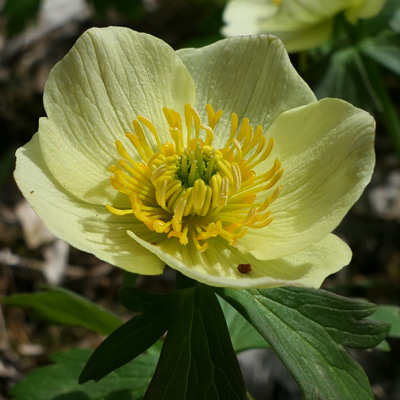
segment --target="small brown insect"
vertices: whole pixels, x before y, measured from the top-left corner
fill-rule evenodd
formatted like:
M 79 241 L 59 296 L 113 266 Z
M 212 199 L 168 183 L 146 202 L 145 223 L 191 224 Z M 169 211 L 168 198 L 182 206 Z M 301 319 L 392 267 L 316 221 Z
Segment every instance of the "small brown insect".
M 251 264 L 239 264 L 237 268 L 240 273 L 245 274 L 249 273 L 252 269 Z
M 30 194 L 33 194 L 34 192 L 34 190 L 30 191 Z

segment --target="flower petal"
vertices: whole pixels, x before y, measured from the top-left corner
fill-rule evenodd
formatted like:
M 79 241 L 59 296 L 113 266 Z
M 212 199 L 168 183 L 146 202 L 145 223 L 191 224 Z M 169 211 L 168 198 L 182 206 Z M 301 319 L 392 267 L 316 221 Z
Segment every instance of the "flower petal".
M 199 253 L 190 243 L 186 246 L 180 245 L 178 240 L 167 239 L 156 246 L 129 231 L 130 237 L 155 254 L 167 264 L 187 276 L 211 286 L 239 288 L 293 286 L 319 287 L 327 276 L 337 271 L 349 262 L 351 258 L 351 251 L 347 245 L 335 235 L 328 235 L 319 242 L 300 252 L 287 257 L 274 260 L 261 261 L 249 254 L 243 254 L 231 246 L 227 246 L 223 239 L 208 240 L 209 248 L 205 252 Z M 241 264 L 250 264 L 252 271 L 245 274 L 239 272 L 237 267 Z
M 106 198 L 110 203 L 117 193 L 109 183 L 108 167 L 120 158 L 114 144 L 117 139 L 130 143 L 124 136 L 126 132 L 133 132 L 132 121 L 139 113 L 150 119 L 160 128 L 160 137 L 168 133 L 168 126 L 162 112 L 162 107 L 167 106 L 183 113 L 185 102 L 195 103 L 195 91 L 193 82 L 187 70 L 172 48 L 160 39 L 124 28 L 112 27 L 103 29 L 93 28 L 84 33 L 64 59 L 53 68 L 45 87 L 44 102 L 48 118 L 40 120 L 39 137 L 46 163 L 54 176 L 64 188 L 80 199 L 99 205 L 104 205 Z M 119 206 L 113 199 L 113 206 Z
M 379 14 L 382 9 L 384 5 L 386 0 L 362 0 L 361 3 L 347 10 L 345 14 L 349 22 L 356 23 L 358 19 L 363 18 L 371 18 Z
M 281 160 L 284 173 L 279 183 L 283 188 L 279 198 L 269 206 L 273 219 L 271 224 L 262 229 L 251 229 L 238 243 L 238 247 L 244 252 L 250 252 L 259 259 L 274 259 L 295 253 L 309 246 L 332 231 L 359 197 L 370 180 L 374 165 L 374 119 L 366 112 L 356 108 L 344 101 L 336 99 L 325 99 L 316 103 L 286 112 L 279 117 L 266 133 L 275 139 L 275 152 L 272 156 Z M 261 173 L 263 166 L 259 165 L 256 170 L 257 174 Z
M 271 32 L 277 36 L 282 40 L 286 48 L 289 53 L 307 50 L 321 45 L 328 40 L 332 32 L 333 26 L 333 19 L 327 19 L 319 23 L 299 29 L 275 31 Z
M 279 8 L 272 2 L 267 2 L 264 0 L 232 0 L 227 3 L 223 15 L 223 20 L 226 25 L 222 29 L 223 36 L 247 35 L 265 33 L 265 31 L 261 31 L 262 24 L 260 22 L 275 14 Z
M 196 83 L 196 98 L 198 111 L 205 115 L 205 104 L 210 103 L 216 110 L 220 109 L 226 112 L 216 127 L 215 140 L 215 146 L 224 146 L 230 131 L 230 112 L 238 113 L 239 121 L 246 116 L 253 125 L 261 125 L 268 128 L 277 116 L 287 110 L 316 101 L 315 96 L 293 67 L 281 42 L 275 37 L 264 35 L 258 36 L 232 37 L 199 49 L 184 49 L 177 52 L 184 62 Z
M 227 5 L 224 11 L 223 18 L 226 25 L 221 32 L 226 36 L 268 33 L 278 36 L 283 42 L 288 52 L 296 52 L 312 48 L 321 44 L 327 40 L 331 34 L 333 26 L 333 19 L 329 18 L 326 20 L 314 22 L 311 24 L 305 24 L 291 17 L 289 21 L 280 24 L 272 29 L 269 25 L 271 19 L 283 17 L 276 17 L 279 10 L 277 6 L 273 1 L 267 2 L 264 0 L 231 0 Z
M 328 39 L 332 32 L 334 16 L 345 10 L 348 21 L 356 23 L 358 18 L 369 18 L 375 15 L 382 9 L 384 0 L 300 0 L 284 0 L 279 5 L 273 0 L 230 0 L 225 8 L 223 18 L 226 24 L 222 31 L 225 36 L 261 33 L 267 33 L 275 35 L 281 39 L 290 53 L 309 49 L 320 45 Z
M 334 17 L 335 15 L 361 1 L 359 0 L 302 0 L 286 0 L 281 2 L 275 15 L 271 15 L 267 20 L 261 22 L 264 30 L 264 32 L 287 31 L 291 29 L 295 30 L 316 24 Z M 268 0 L 269 3 L 274 1 L 272 0 Z
M 148 240 L 152 240 L 151 233 L 142 223 L 136 222 L 132 216 L 118 217 L 111 215 L 104 206 L 93 206 L 74 197 L 69 193 L 53 178 L 44 161 L 37 134 L 31 141 L 17 151 L 17 161 L 14 176 L 21 191 L 48 228 L 58 237 L 65 240 L 78 249 L 95 254 L 98 258 L 133 272 L 149 275 L 161 274 L 165 264 L 157 257 L 132 240 L 126 233 L 127 229 L 135 229 Z

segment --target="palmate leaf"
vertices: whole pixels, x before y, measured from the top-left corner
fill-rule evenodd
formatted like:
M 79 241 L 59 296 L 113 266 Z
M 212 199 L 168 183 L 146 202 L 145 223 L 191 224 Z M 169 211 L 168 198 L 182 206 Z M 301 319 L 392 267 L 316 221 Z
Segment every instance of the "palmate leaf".
M 218 293 L 241 313 L 260 333 L 270 344 L 296 380 L 303 394 L 305 399 L 316 399 L 336 400 L 348 399 L 363 400 L 374 399 L 367 377 L 361 367 L 357 364 L 344 347 L 363 348 L 370 348 L 382 341 L 389 331 L 389 325 L 363 319 L 375 311 L 375 306 L 366 302 L 352 300 L 321 290 L 298 288 L 280 288 L 267 290 L 249 290 L 217 289 Z
M 192 287 L 175 291 L 165 295 L 155 295 L 125 286 L 120 293 L 121 302 L 128 308 L 140 313 L 111 334 L 99 347 L 90 358 L 79 378 L 81 383 L 93 379 L 97 381 L 137 356 L 154 342 L 168 329 L 167 335 L 156 371 L 144 399 L 161 400 L 178 400 L 183 399 L 204 400 L 231 399 L 244 400 L 248 397 L 237 359 L 231 343 L 223 313 L 212 289 L 204 285 Z
M 159 362 L 155 374 L 143 400 L 195 400 L 248 399 L 244 382 L 229 336 L 223 313 L 212 289 L 204 285 L 198 285 L 193 288 L 180 290 L 180 297 L 163 346 Z
M 13 400 L 142 400 L 155 369 L 160 351 L 161 345 L 158 343 L 127 365 L 114 372 L 97 384 L 93 382 L 89 382 L 82 385 L 78 384 L 78 376 L 93 351 L 89 349 L 72 349 L 68 352 L 54 353 L 51 357 L 55 364 L 39 368 L 28 374 L 25 380 L 15 386 L 11 392 Z
M 32 309 L 36 318 L 43 319 L 55 323 L 65 325 L 80 326 L 105 335 L 109 334 L 120 326 L 122 322 L 117 316 L 104 308 L 69 290 L 59 287 L 44 287 L 44 291 L 35 293 L 17 294 L 5 298 L 1 301 L 8 305 Z

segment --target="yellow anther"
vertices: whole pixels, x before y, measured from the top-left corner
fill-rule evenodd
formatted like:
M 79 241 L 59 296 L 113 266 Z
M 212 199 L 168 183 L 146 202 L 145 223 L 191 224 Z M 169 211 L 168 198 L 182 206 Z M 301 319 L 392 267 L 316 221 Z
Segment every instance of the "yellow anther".
M 186 206 L 184 212 L 184 216 L 187 216 L 191 214 L 192 213 L 193 205 L 193 187 L 189 188 L 185 191 L 187 201 Z
M 270 137 L 268 144 L 268 145 L 264 152 L 257 161 L 250 165 L 249 164 L 249 168 L 253 168 L 260 163 L 266 159 L 270 154 L 272 150 L 274 144 L 274 140 L 271 138 Z
M 131 142 L 134 146 L 140 155 L 143 160 L 147 162 L 153 155 L 154 154 L 147 144 L 147 142 L 145 143 L 141 143 L 138 137 L 135 135 L 131 133 L 127 133 L 126 136 Z
M 106 203 L 106 207 L 108 211 L 115 215 L 120 215 L 120 216 L 129 214 L 133 214 L 133 210 L 131 209 L 123 210 L 115 208 L 107 204 Z
M 116 147 L 120 155 L 128 161 L 133 165 L 135 164 L 135 162 L 128 153 L 123 145 L 121 141 L 118 140 L 115 142 L 116 146 Z
M 273 187 L 280 179 L 283 173 L 283 169 L 280 169 L 274 176 L 270 181 L 264 188 L 264 190 L 267 190 Z
M 137 119 L 145 125 L 153 135 L 156 141 L 158 147 L 160 151 L 162 150 L 162 146 L 156 129 L 150 120 L 149 120 L 143 116 L 139 115 L 138 117 L 137 115 Z
M 196 235 L 194 231 L 192 229 L 190 232 L 192 239 L 193 242 L 195 246 L 199 252 L 203 252 L 207 250 L 209 244 L 205 243 L 202 245 L 201 246 Z
M 182 221 L 183 215 L 185 209 L 186 203 L 186 199 L 182 197 L 181 197 L 176 206 L 174 209 L 174 216 L 173 218 L 180 222 Z
M 200 179 L 197 179 L 194 184 L 193 191 L 193 203 L 194 209 L 196 212 L 200 210 L 203 206 L 205 199 L 206 187 L 204 181 Z
M 233 184 L 234 182 L 231 169 L 231 163 L 224 159 L 219 159 L 217 162 L 217 167 L 218 171 L 220 171 L 224 177 L 226 177 L 229 181 L 229 183 Z
M 151 231 L 161 234 L 172 240 L 178 240 L 181 245 L 191 244 L 200 252 L 206 251 L 209 246 L 207 240 L 219 236 L 227 241 L 230 245 L 234 245 L 251 229 L 264 228 L 272 222 L 272 216 L 268 208 L 279 197 L 283 186 L 277 184 L 283 173 L 280 161 L 276 159 L 271 167 L 271 161 L 266 164 L 274 145 L 273 139 L 266 139 L 260 125 L 253 129 L 248 119 L 243 117 L 239 128 L 239 119 L 236 113 L 231 113 L 231 128 L 226 142 L 219 148 L 213 147 L 215 137 L 214 130 L 223 113 L 220 109 L 216 113 L 210 104 L 206 105 L 208 124 L 202 122 L 199 113 L 187 103 L 184 108 L 184 121 L 176 110 L 164 107 L 163 112 L 166 119 L 171 140 L 161 143 L 156 128 L 150 120 L 140 115 L 133 122 L 134 133 L 125 134 L 135 150 L 132 157 L 120 140 L 116 142 L 117 150 L 121 157 L 117 164 L 110 167 L 111 174 L 110 181 L 114 189 L 128 196 L 131 204 L 131 209 L 120 209 L 106 204 L 108 212 L 118 216 L 129 215 L 141 222 Z M 254 170 L 254 166 L 265 171 L 257 176 Z M 155 152 L 154 143 L 153 136 L 158 148 Z
M 201 128 L 206 131 L 206 134 L 205 145 L 211 145 L 214 139 L 214 134 L 212 128 L 206 125 L 202 124 L 201 123 Z
M 191 138 L 192 120 L 191 107 L 188 103 L 186 103 L 184 108 L 185 116 L 186 127 L 187 131 L 187 136 L 186 145 L 189 149 L 189 145 L 191 140 Z
M 232 194 L 236 192 L 240 189 L 241 185 L 241 174 L 239 166 L 236 162 L 233 162 L 231 166 L 231 170 L 233 179 L 232 190 Z
M 195 143 L 197 144 L 199 137 L 201 125 L 201 121 L 200 116 L 197 111 L 193 108 L 191 108 L 190 110 L 193 118 L 195 130 Z
M 233 139 L 232 142 L 232 143 L 236 150 L 236 154 L 237 153 L 234 159 L 236 163 L 241 161 L 240 160 L 242 159 L 242 151 L 240 143 L 237 139 Z
M 218 206 L 220 195 L 220 190 L 222 179 L 219 174 L 215 174 L 211 179 L 209 183 L 210 186 L 212 191 L 212 199 L 211 208 L 214 208 Z
M 266 210 L 269 206 L 271 204 L 278 198 L 282 190 L 282 186 L 278 186 L 273 193 L 273 194 L 267 197 L 264 202 L 257 210 L 260 213 Z
M 159 233 L 165 233 L 169 232 L 171 224 L 171 221 L 167 222 L 161 221 L 160 219 L 156 219 L 155 221 L 154 219 L 153 226 L 154 230 Z
M 207 103 L 206 108 L 208 119 L 208 124 L 212 130 L 218 122 L 222 115 L 223 115 L 223 111 L 221 110 L 217 111 L 217 113 L 215 113 L 211 105 L 212 104 L 208 104 Z
M 228 177 L 227 179 L 226 177 L 221 180 L 221 184 L 220 186 L 218 203 L 217 204 L 218 208 L 221 208 L 226 205 L 227 201 L 228 201 L 229 191 L 229 184 Z
M 175 154 L 176 154 L 175 149 L 174 143 L 168 142 L 164 144 L 162 148 L 164 156 L 171 156 Z
M 207 185 L 206 190 L 204 201 L 203 203 L 201 212 L 199 214 L 202 216 L 206 216 L 210 208 L 212 196 L 212 189 L 208 186 Z
M 249 120 L 248 118 L 244 118 L 242 122 L 241 127 L 237 135 L 237 139 L 238 141 L 242 141 L 242 140 L 245 136 L 248 130 L 249 126 Z
M 133 120 L 133 122 L 132 123 L 137 136 L 138 136 L 139 140 L 143 143 L 147 143 L 147 140 L 143 130 L 140 124 L 137 120 Z
M 161 180 L 157 180 L 156 187 L 155 195 L 156 193 L 156 200 L 160 207 L 164 209 L 166 208 L 166 198 L 165 194 L 166 188 L 168 184 L 168 180 L 166 179 L 159 179 Z

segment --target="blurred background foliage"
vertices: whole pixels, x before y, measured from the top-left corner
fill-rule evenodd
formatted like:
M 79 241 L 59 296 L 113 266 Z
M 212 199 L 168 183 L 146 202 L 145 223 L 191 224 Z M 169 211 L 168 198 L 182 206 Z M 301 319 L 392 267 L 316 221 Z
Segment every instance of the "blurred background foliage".
M 318 98 L 329 97 L 336 97 L 344 99 L 359 107 L 367 110 L 379 118 L 391 140 L 393 148 L 400 160 L 400 125 L 398 111 L 393 102 L 398 100 L 396 86 L 400 76 L 400 4 L 398 0 L 387 0 L 383 9 L 375 18 L 361 19 L 356 26 L 348 23 L 342 15 L 336 16 L 333 36 L 324 45 L 300 55 L 301 59 L 299 69 L 308 83 L 312 86 Z
M 203 46 L 220 39 L 225 0 L 0 0 L 0 297 L 26 292 L 34 292 L 43 284 L 60 284 L 112 310 L 125 319 L 130 317 L 117 301 L 117 293 L 122 283 L 122 271 L 68 246 L 52 236 L 35 217 L 17 189 L 12 176 L 15 150 L 28 141 L 37 130 L 38 119 L 45 115 L 42 100 L 43 88 L 50 69 L 64 56 L 82 32 L 93 26 L 121 25 L 158 36 L 175 48 Z M 320 98 L 329 96 L 343 98 L 371 112 L 377 118 L 377 133 L 376 142 L 377 166 L 371 183 L 362 197 L 339 227 L 337 233 L 349 243 L 354 254 L 351 264 L 325 282 L 324 288 L 349 297 L 361 297 L 378 304 L 400 305 L 400 122 L 400 0 L 387 0 L 384 10 L 377 16 L 352 27 L 338 14 L 333 35 L 323 46 L 304 52 L 290 55 L 294 65 Z M 5 305 L 0 316 L 0 399 L 6 399 L 8 391 L 27 371 L 49 362 L 49 353 L 74 346 L 93 347 L 103 338 L 82 328 L 51 326 L 35 320 L 25 311 Z M 297 387 L 275 357 L 263 352 L 262 360 L 244 357 L 241 361 L 248 384 L 260 389 L 252 389 L 256 399 L 300 399 Z M 400 399 L 400 345 L 398 339 L 389 338 L 390 352 L 354 352 L 370 378 L 376 399 L 395 400 Z M 139 277 L 137 286 L 153 292 L 167 292 L 174 284 L 173 272 L 169 270 L 161 277 Z

